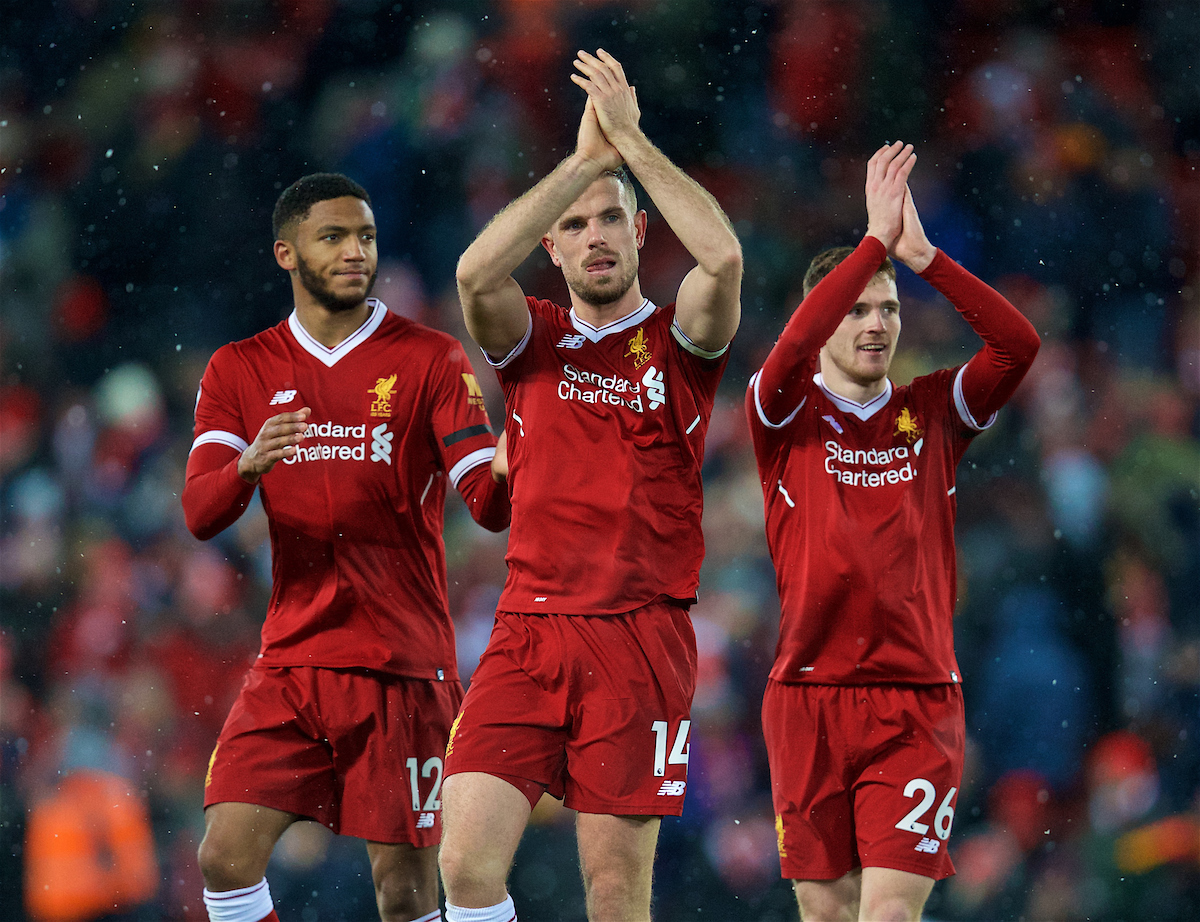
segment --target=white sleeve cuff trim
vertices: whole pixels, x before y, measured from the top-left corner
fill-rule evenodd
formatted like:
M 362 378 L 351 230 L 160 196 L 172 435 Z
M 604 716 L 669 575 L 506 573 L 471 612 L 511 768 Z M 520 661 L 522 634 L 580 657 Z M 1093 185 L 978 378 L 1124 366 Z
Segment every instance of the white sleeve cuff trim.
M 727 352 L 730 347 L 729 343 L 720 349 L 715 351 L 704 350 L 689 339 L 679 326 L 677 318 L 672 321 L 671 332 L 678 343 L 687 351 L 701 358 L 708 359 L 717 359 Z
M 527 330 L 518 344 L 505 356 L 499 360 L 495 360 L 486 350 L 482 350 L 486 361 L 493 367 L 499 369 L 505 367 L 521 354 L 527 345 L 531 337 L 533 326 L 533 320 L 532 313 L 529 313 Z
M 756 372 L 751 379 L 751 384 L 753 391 L 755 407 L 758 416 L 763 425 L 771 429 L 781 429 L 789 424 L 796 416 L 806 403 L 807 396 L 801 400 L 800 404 L 783 420 L 777 424 L 768 420 L 762 407 L 759 390 L 759 384 L 761 372 Z
M 464 457 L 455 464 L 448 473 L 452 486 L 456 488 L 462 477 L 471 469 L 485 463 L 490 463 L 495 454 L 494 446 L 474 451 Z
M 994 412 L 988 419 L 981 423 L 976 420 L 966 403 L 962 387 L 962 381 L 966 366 L 965 364 L 958 372 L 954 380 L 953 395 L 955 406 L 961 419 L 966 426 L 978 432 L 984 431 L 994 423 L 998 414 Z
M 219 430 L 210 430 L 197 437 L 192 444 L 189 454 L 201 445 L 213 443 L 226 445 L 236 450 L 239 454 L 248 448 L 248 443 L 237 434 Z

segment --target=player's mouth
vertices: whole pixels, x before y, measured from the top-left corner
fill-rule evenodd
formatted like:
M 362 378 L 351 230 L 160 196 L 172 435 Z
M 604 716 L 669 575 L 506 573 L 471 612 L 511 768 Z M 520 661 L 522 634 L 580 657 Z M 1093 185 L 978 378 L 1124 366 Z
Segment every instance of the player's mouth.
M 601 274 L 611 270 L 616 267 L 616 259 L 612 257 L 601 257 L 589 263 L 585 266 L 585 270 L 590 274 Z
M 867 343 L 861 345 L 858 347 L 860 351 L 876 354 L 881 354 L 885 353 L 887 348 L 886 344 L 880 343 Z

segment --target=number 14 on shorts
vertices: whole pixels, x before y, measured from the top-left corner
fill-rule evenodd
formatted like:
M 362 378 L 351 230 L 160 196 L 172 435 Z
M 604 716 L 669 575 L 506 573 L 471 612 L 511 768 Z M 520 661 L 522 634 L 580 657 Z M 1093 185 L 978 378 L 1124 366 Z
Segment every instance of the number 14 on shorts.
M 667 765 L 688 764 L 690 745 L 688 739 L 691 721 L 685 719 L 680 721 L 668 752 L 669 723 L 663 720 L 654 721 L 651 728 L 655 738 L 654 775 L 660 777 L 665 775 Z

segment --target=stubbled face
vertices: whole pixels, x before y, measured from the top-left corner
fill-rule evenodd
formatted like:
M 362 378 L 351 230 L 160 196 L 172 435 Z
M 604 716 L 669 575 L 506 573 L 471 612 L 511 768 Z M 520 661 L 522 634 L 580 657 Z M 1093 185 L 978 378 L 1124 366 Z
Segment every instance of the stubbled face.
M 371 207 L 352 195 L 315 203 L 305 219 L 299 223 L 288 248 L 301 285 L 314 299 L 331 312 L 348 311 L 360 306 L 370 294 L 375 281 L 377 268 L 376 229 Z
M 897 289 L 894 281 L 882 275 L 876 275 L 821 350 L 822 374 L 828 385 L 837 393 L 839 384 L 870 389 L 883 382 L 888 373 L 901 327 Z
M 639 265 L 638 251 L 644 241 L 646 222 L 645 211 L 631 212 L 628 196 L 622 194 L 622 186 L 615 177 L 601 176 L 567 209 L 542 242 L 555 264 L 562 269 L 566 283 L 575 296 L 589 305 L 604 306 L 620 300 L 632 287 L 637 277 Z

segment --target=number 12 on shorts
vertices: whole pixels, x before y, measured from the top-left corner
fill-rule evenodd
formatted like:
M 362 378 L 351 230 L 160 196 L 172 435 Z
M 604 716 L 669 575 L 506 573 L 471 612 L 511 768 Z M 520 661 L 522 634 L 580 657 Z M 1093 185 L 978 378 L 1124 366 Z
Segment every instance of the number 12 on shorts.
M 669 725 L 667 721 L 654 721 L 651 728 L 655 736 L 654 776 L 665 776 L 667 764 L 674 765 L 678 764 L 687 765 L 690 748 L 688 740 L 691 720 L 685 719 L 680 721 L 668 754 Z

